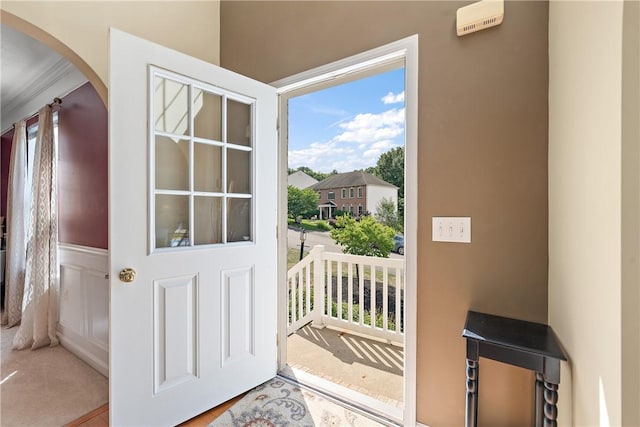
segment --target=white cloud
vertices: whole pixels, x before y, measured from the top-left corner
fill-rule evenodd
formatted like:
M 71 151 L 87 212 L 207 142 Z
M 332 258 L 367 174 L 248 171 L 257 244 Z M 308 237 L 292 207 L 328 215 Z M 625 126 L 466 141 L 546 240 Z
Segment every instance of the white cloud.
M 340 124 L 339 127 L 345 131 L 336 137 L 336 141 L 351 142 L 363 144 L 370 144 L 383 139 L 392 139 L 400 135 L 404 132 L 404 108 L 401 109 L 393 109 L 377 114 L 368 113 L 362 114 L 358 114 L 353 120 Z
M 383 152 L 389 151 L 389 150 L 397 145 L 393 141 L 389 140 L 381 140 L 383 141 L 378 141 L 371 145 L 367 150 L 362 153 L 363 157 L 369 159 L 373 158 L 375 162 Z
M 395 139 L 404 133 L 404 108 L 398 109 L 394 108 L 377 114 L 369 113 L 359 114 L 352 119 L 338 124 L 340 133 L 330 140 L 325 142 L 314 142 L 306 148 L 289 151 L 289 167 L 294 168 L 301 166 L 307 166 L 322 172 L 329 172 L 335 169 L 342 173 L 375 165 L 380 155 L 390 149 L 400 145 Z
M 334 141 L 330 141 L 326 142 L 314 142 L 307 148 L 296 150 L 292 150 L 288 152 L 289 160 L 289 167 L 295 168 L 299 166 L 307 166 L 311 167 L 315 166 L 319 168 L 323 167 L 323 165 L 330 163 L 335 159 L 352 154 L 356 151 L 348 147 L 341 147 Z M 328 171 L 332 170 L 331 167 Z
M 330 172 L 335 169 L 342 172 L 365 168 L 374 165 L 378 158 L 372 159 L 364 157 L 361 151 L 357 150 L 352 147 L 342 148 L 332 146 L 331 141 L 312 148 L 297 150 L 289 152 L 289 168 L 295 168 L 302 166 L 307 166 L 315 170 L 322 172 Z
M 382 98 L 381 99 L 384 104 L 391 104 L 400 103 L 404 102 L 405 92 L 403 91 L 395 95 L 393 92 L 390 92 Z

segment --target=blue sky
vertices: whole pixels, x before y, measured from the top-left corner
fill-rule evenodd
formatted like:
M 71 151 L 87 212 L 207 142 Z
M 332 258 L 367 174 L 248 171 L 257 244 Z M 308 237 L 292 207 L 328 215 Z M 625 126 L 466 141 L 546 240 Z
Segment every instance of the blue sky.
M 380 155 L 392 148 L 404 145 L 404 68 L 401 68 L 294 98 L 289 101 L 289 168 L 307 166 L 316 171 L 329 172 L 335 169 L 339 172 L 346 172 L 375 165 Z

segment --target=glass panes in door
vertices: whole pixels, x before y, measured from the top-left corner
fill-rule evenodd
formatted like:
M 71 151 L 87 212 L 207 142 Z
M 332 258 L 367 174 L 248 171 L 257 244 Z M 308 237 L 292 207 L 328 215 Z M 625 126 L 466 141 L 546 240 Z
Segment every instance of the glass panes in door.
M 150 73 L 152 91 L 151 95 L 150 146 L 151 171 L 150 178 L 151 245 L 153 249 L 180 248 L 254 241 L 254 134 L 253 119 L 255 103 L 253 99 L 152 67 Z
M 221 193 L 222 189 L 223 147 L 218 145 L 207 144 L 199 142 L 194 144 L 194 190 L 198 192 Z

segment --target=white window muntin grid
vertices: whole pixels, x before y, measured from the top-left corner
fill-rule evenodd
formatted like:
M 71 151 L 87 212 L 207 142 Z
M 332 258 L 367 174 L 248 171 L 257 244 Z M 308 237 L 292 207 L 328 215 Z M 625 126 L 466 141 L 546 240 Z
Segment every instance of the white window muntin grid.
M 256 165 L 255 130 L 256 100 L 252 98 L 211 85 L 165 70 L 149 65 L 149 156 L 148 160 L 149 180 L 149 243 L 150 253 L 190 249 L 201 249 L 226 245 L 230 246 L 255 244 L 255 229 L 256 207 L 254 194 L 227 192 L 227 149 L 248 152 L 252 152 L 250 167 L 250 192 L 255 193 L 255 169 Z M 187 141 L 189 145 L 189 190 L 164 190 L 155 188 L 155 136 L 164 136 L 174 139 Z M 189 246 L 168 247 L 156 248 L 155 207 L 155 201 L 156 195 L 181 195 L 189 197 Z M 175 81 L 188 86 L 188 135 L 159 131 L 155 130 L 155 82 L 157 77 Z M 222 241 L 218 243 L 194 245 L 194 198 L 199 196 L 222 198 L 222 229 L 221 233 Z M 203 192 L 194 190 L 194 166 L 193 159 L 195 143 L 221 147 L 222 167 L 221 174 L 223 192 Z M 221 141 L 194 136 L 193 93 L 194 89 L 202 90 L 216 95 L 221 96 Z M 252 199 L 250 225 L 251 241 L 227 242 L 228 199 Z M 227 142 L 227 100 L 237 101 L 250 106 L 250 136 L 251 146 L 244 146 Z

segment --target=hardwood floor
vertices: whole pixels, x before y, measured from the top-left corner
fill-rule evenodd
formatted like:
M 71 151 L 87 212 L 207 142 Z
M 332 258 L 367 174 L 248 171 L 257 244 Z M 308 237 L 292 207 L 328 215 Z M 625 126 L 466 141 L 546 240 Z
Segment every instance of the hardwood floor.
M 109 426 L 109 407 L 108 403 L 94 410 L 74 421 L 64 426 L 65 427 L 77 427 L 81 426 L 86 427 L 92 427 Z
M 232 406 L 243 397 L 247 393 L 244 393 L 208 411 L 179 425 L 182 427 L 205 427 Z
M 66 425 L 65 427 L 109 427 L 109 405 L 106 404 L 101 407 L 94 410 L 80 418 Z M 180 427 L 205 427 L 223 413 L 245 395 L 243 394 L 195 417 L 181 424 Z

